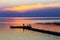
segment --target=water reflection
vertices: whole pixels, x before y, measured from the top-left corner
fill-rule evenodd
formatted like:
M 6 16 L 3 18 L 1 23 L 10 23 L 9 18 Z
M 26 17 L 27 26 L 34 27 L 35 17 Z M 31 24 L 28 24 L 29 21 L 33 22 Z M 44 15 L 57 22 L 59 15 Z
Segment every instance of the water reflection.
M 24 31 L 23 33 L 23 29 L 10 29 L 10 26 L 22 26 L 22 24 L 29 25 L 27 24 L 31 24 L 33 28 L 35 28 L 47 30 L 53 31 L 60 32 L 60 26 L 52 25 L 47 25 L 41 24 L 37 25 L 39 24 L 33 24 L 37 22 L 42 22 L 39 20 L 27 20 L 27 18 L 0 18 L 0 39 L 3 40 L 60 40 L 60 37 L 58 36 L 56 36 L 48 34 L 37 32 L 30 31 L 28 30 L 24 30 Z

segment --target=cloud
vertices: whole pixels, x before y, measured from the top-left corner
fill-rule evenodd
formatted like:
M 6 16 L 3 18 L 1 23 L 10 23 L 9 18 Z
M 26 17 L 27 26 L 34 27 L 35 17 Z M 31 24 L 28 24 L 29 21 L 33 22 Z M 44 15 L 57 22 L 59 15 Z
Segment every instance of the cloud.
M 26 5 L 39 4 L 43 4 L 56 3 L 60 3 L 60 0 L 0 0 L 0 8 L 4 8 L 11 7 L 19 6 Z
M 20 6 L 16 7 L 4 8 L 0 10 L 1 11 L 11 11 L 20 12 L 24 12 L 28 11 L 41 9 L 50 8 L 59 8 L 60 7 L 60 3 L 55 3 L 53 4 L 42 4 L 30 5 Z
M 0 12 L 0 17 L 60 17 L 60 8 L 49 8 L 47 9 L 42 9 L 30 11 L 22 13 L 20 12 L 12 12 L 8 11 Z

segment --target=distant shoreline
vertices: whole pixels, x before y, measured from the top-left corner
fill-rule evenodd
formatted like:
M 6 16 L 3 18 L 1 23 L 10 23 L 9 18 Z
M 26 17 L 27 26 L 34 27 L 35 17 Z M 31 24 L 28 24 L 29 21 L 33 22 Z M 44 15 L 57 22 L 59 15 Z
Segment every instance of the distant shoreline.
M 56 25 L 60 25 L 60 22 L 56 22 L 48 23 L 50 22 L 46 23 L 34 23 L 37 24 L 51 24 Z
M 60 18 L 60 17 L 38 17 L 39 18 Z M 37 18 L 37 17 L 33 17 L 36 18 Z

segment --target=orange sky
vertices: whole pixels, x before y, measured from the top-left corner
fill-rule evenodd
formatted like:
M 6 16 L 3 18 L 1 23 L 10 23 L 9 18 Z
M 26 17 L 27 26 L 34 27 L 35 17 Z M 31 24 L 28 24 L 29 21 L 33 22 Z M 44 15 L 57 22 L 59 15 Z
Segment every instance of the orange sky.
M 52 4 L 53 3 L 49 4 L 39 4 L 31 5 L 19 6 L 17 7 L 5 8 L 0 11 L 13 11 L 20 12 L 24 12 L 32 10 L 42 9 L 47 8 L 53 8 L 58 7 L 56 8 L 60 7 L 60 3 L 56 3 Z

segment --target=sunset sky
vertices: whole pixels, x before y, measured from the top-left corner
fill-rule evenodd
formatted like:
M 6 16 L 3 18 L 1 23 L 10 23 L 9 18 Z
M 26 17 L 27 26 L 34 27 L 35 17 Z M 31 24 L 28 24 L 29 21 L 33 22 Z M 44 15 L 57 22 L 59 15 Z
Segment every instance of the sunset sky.
M 0 17 L 60 17 L 60 0 L 0 0 Z

